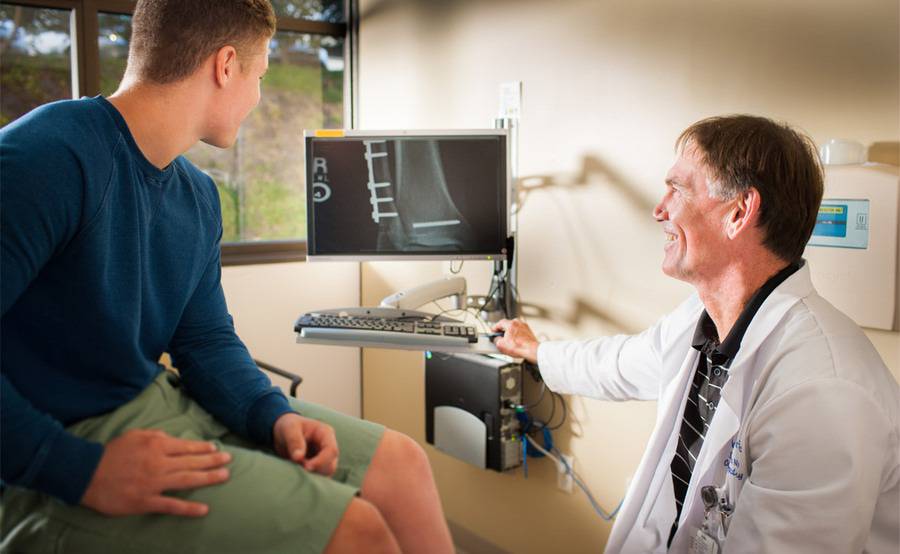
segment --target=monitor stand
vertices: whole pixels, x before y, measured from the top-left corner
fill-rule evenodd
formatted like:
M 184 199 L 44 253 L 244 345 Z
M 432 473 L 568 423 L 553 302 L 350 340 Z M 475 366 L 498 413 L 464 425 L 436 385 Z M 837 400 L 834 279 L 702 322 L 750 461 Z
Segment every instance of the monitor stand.
M 466 279 L 460 276 L 445 278 L 397 292 L 384 298 L 380 303 L 381 307 L 389 308 L 414 310 L 424 305 L 440 299 L 451 297 L 454 302 L 454 309 L 460 309 L 465 303 L 467 288 Z

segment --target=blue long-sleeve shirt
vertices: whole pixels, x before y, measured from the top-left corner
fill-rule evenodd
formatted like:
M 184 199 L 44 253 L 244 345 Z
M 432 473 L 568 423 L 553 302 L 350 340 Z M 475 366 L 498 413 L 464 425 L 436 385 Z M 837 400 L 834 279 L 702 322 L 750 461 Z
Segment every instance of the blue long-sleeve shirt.
M 138 395 L 161 371 L 157 361 L 164 350 L 171 353 L 189 395 L 229 428 L 262 444 L 271 444 L 274 420 L 291 409 L 285 397 L 256 367 L 234 330 L 220 283 L 219 242 L 222 230 L 218 195 L 213 181 L 181 156 L 163 170 L 154 167 L 141 153 L 120 113 L 102 97 L 46 104 L 0 130 L 0 365 L 2 369 L 0 433 L 0 470 L 3 482 L 48 493 L 72 504 L 79 502 L 102 456 L 103 447 L 65 432 L 64 426 L 88 417 L 109 412 Z

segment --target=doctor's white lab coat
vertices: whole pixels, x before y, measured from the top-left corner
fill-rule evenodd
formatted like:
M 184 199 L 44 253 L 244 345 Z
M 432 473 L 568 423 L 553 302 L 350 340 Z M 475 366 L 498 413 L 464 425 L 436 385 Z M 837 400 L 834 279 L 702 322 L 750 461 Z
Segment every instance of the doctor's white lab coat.
M 696 464 L 671 551 L 686 552 L 705 514 L 698 490 L 705 485 L 725 486 L 734 509 L 723 546 L 724 552 L 823 553 L 900 553 L 900 389 L 861 329 L 814 291 L 807 263 L 770 293 L 747 329 Z M 542 376 L 552 391 L 609 400 L 645 399 L 659 401 L 655 427 L 606 546 L 608 552 L 643 553 L 664 552 L 676 510 L 670 465 L 674 454 L 685 402 L 699 354 L 690 344 L 703 307 L 696 295 L 640 335 L 541 343 L 537 353 Z

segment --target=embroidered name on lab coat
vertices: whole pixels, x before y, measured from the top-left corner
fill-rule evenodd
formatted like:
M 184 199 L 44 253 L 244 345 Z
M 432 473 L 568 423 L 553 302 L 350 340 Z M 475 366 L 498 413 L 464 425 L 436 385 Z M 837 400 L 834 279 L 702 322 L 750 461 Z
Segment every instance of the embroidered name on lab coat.
M 740 440 L 731 440 L 731 446 L 732 448 L 729 457 L 724 460 L 724 466 L 728 474 L 729 474 L 738 480 L 743 480 L 744 475 L 741 471 L 740 473 L 741 463 L 738 458 L 743 456 L 738 456 L 743 453 L 742 445 Z

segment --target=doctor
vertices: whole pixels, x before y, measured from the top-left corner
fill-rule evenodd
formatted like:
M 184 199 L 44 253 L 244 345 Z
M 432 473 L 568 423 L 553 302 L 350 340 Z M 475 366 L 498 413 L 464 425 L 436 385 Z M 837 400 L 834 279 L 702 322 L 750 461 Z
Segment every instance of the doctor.
M 813 229 L 824 186 L 812 141 L 785 126 L 763 118 L 739 115 L 702 120 L 684 131 L 677 141 L 677 161 L 666 176 L 664 197 L 653 212 L 666 237 L 663 272 L 691 284 L 697 293 L 641 335 L 539 343 L 528 326 L 519 320 L 498 322 L 495 329 L 506 332 L 496 343 L 502 352 L 537 362 L 547 385 L 554 391 L 609 400 L 659 400 L 656 425 L 608 542 L 608 552 L 866 552 L 900 552 L 900 393 L 895 381 L 860 328 L 816 293 L 802 254 Z

